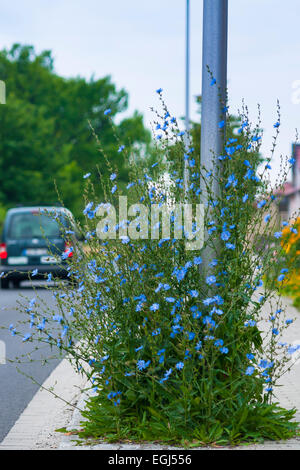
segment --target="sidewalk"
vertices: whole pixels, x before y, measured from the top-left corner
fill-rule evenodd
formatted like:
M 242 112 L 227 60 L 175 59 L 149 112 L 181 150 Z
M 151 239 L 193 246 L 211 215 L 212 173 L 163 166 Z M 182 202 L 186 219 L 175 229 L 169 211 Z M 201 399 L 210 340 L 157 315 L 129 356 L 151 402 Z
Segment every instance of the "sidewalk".
M 78 410 L 74 409 L 45 390 L 41 389 L 34 397 L 6 437 L 0 445 L 0 450 L 15 450 L 19 449 L 26 450 L 50 449 L 75 450 L 116 450 L 177 449 L 179 448 L 147 444 L 138 445 L 132 444 L 108 444 L 102 443 L 92 446 L 76 447 L 74 443 L 76 436 L 72 435 L 68 436 L 58 433 L 54 430 L 65 426 L 69 430 L 73 430 L 79 427 L 79 423 L 82 418 Z M 80 396 L 80 387 L 84 387 L 84 380 L 76 374 L 67 361 L 63 360 L 47 379 L 43 385 L 46 389 L 54 386 L 55 393 L 71 404 L 76 404 L 79 399 L 78 408 L 83 409 L 86 395 Z M 296 407 L 298 411 L 295 418 L 300 422 L 300 358 L 291 371 L 281 378 L 281 382 L 283 386 L 278 389 L 276 394 L 278 400 L 283 407 L 289 408 Z M 256 445 L 236 447 L 232 449 L 253 450 L 300 450 L 300 437 L 288 441 L 272 442 Z M 288 329 L 283 341 L 300 344 L 300 313 L 292 306 L 290 299 L 285 299 L 284 303 L 288 306 L 287 311 L 288 318 L 296 318 L 296 322 Z M 210 448 L 198 448 L 204 450 Z

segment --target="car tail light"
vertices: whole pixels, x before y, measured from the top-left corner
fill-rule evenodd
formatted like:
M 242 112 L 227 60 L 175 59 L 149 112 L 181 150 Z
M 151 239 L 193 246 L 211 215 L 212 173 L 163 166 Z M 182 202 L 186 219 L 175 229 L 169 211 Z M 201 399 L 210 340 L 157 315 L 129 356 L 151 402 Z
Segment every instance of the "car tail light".
M 73 255 L 73 249 L 72 245 L 68 242 L 66 242 L 65 245 L 64 254 L 64 258 L 71 258 Z
M 0 246 L 0 259 L 6 259 L 7 257 L 7 252 L 6 245 L 5 243 L 1 243 Z

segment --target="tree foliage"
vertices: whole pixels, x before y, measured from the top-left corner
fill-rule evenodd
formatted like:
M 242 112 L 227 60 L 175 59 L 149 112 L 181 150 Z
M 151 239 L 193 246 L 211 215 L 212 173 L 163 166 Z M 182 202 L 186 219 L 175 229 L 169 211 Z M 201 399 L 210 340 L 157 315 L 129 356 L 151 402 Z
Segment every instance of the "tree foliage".
M 0 77 L 6 83 L 7 95 L 7 104 L 0 107 L 0 206 L 9 207 L 18 204 L 43 204 L 57 202 L 57 196 L 54 183 L 54 179 L 66 206 L 78 214 L 82 203 L 80 184 L 84 173 L 98 166 L 100 172 L 105 172 L 103 153 L 109 154 L 111 166 L 117 168 L 120 179 L 126 181 L 128 166 L 125 153 L 119 152 L 114 137 L 116 129 L 129 154 L 133 148 L 139 152 L 147 147 L 150 141 L 150 133 L 144 127 L 142 115 L 137 112 L 115 124 L 115 117 L 126 110 L 128 106 L 128 95 L 124 89 L 117 90 L 109 76 L 100 79 L 64 78 L 55 73 L 54 62 L 51 51 L 44 51 L 38 54 L 33 47 L 16 44 L 9 50 L 0 51 Z M 111 108 L 110 119 L 103 112 Z M 94 134 L 99 136 L 98 143 Z M 100 145 L 103 152 L 98 152 Z

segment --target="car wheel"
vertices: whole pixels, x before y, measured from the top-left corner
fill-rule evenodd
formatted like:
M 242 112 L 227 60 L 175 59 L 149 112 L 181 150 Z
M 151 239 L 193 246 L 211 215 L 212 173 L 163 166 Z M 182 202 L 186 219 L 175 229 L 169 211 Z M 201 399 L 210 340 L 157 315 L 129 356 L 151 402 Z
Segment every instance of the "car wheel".
M 19 289 L 20 285 L 20 281 L 18 280 L 13 280 L 13 286 L 15 289 Z
M 76 278 L 71 277 L 66 279 L 68 280 L 67 281 L 71 288 L 73 289 L 77 289 L 78 287 L 78 280 L 74 279 Z
M 4 289 L 9 289 L 9 280 L 5 279 L 1 279 L 1 288 Z

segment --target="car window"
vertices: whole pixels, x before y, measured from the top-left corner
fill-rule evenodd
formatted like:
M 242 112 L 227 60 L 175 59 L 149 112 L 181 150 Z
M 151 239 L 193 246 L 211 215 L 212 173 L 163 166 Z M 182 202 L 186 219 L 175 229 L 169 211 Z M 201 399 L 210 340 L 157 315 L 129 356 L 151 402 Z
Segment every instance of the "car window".
M 45 237 L 50 239 L 60 237 L 61 233 L 59 221 L 54 220 L 49 216 L 31 212 L 12 214 L 8 230 L 8 238 L 11 239 L 36 238 L 40 238 Z

